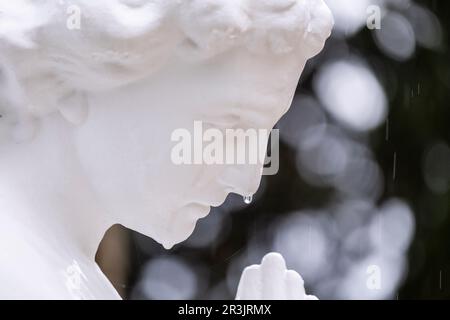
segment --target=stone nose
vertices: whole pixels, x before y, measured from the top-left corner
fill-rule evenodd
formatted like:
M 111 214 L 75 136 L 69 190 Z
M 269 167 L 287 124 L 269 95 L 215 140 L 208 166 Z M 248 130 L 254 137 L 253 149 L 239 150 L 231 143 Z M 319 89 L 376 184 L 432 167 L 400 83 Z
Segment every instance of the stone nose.
M 257 192 L 261 179 L 263 166 L 259 164 L 247 164 L 245 165 L 233 165 L 228 167 L 223 173 L 220 180 L 223 185 L 230 189 L 230 192 L 236 193 L 243 196 L 250 196 Z

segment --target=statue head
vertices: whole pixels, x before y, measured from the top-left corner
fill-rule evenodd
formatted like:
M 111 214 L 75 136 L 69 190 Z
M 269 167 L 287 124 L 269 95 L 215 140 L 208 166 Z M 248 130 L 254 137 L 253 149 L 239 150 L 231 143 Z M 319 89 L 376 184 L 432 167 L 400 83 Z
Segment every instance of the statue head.
M 180 164 L 173 160 L 174 148 L 182 139 L 175 132 L 190 132 L 193 145 L 195 124 L 201 122 L 203 130 L 212 129 L 225 133 L 226 129 L 271 129 L 289 107 L 300 75 L 307 60 L 320 51 L 331 30 L 332 18 L 324 2 L 316 0 L 191 0 L 187 1 L 149 0 L 80 0 L 75 7 L 64 2 L 20 0 L 27 10 L 15 11 L 12 1 L 0 1 L 0 8 L 10 32 L 0 32 L 0 55 L 3 65 L 0 87 L 0 163 L 2 149 L 21 157 L 33 155 L 21 151 L 30 148 L 36 153 L 58 154 L 58 163 L 75 171 L 92 190 L 96 204 L 113 221 L 150 236 L 168 248 L 191 235 L 198 219 L 208 214 L 210 207 L 220 205 L 231 191 L 246 196 L 256 192 L 261 178 L 262 163 L 227 164 L 203 163 Z M 57 175 L 49 175 L 50 179 L 58 179 Z M 42 181 L 34 181 L 37 189 Z

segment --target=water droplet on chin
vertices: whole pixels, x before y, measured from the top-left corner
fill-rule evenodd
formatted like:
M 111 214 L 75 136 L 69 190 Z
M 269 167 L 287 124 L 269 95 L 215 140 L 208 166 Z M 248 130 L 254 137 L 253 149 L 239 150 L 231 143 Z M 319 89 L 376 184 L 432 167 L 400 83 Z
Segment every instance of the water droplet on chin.
M 249 196 L 244 196 L 243 199 L 246 204 L 250 204 L 252 201 L 253 196 L 251 195 L 247 195 Z

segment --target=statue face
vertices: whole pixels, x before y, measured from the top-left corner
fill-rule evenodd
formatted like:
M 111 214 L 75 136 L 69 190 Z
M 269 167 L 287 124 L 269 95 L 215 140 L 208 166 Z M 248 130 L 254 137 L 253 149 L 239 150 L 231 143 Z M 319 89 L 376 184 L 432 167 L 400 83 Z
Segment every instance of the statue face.
M 218 60 L 208 65 L 173 65 L 157 75 L 133 85 L 111 92 L 89 96 L 89 114 L 86 121 L 74 129 L 74 138 L 79 158 L 95 189 L 100 202 L 118 222 L 153 238 L 168 248 L 185 239 L 191 234 L 198 219 L 208 214 L 211 206 L 219 206 L 230 192 L 251 196 L 257 189 L 261 178 L 262 164 L 210 164 L 175 164 L 171 158 L 172 150 L 176 143 L 170 139 L 176 129 L 185 129 L 193 134 L 194 121 L 202 121 L 204 129 L 215 128 L 222 132 L 226 129 L 271 129 L 288 107 L 300 70 L 288 60 L 272 65 L 264 60 L 242 52 L 238 57 L 230 57 L 222 61 Z M 294 68 L 295 73 L 289 73 L 288 68 Z
M 44 116 L 57 110 L 77 126 L 71 130 L 80 162 L 100 204 L 115 221 L 149 236 L 169 247 L 187 238 L 193 231 L 196 221 L 208 213 L 210 206 L 220 205 L 231 191 L 247 196 L 256 192 L 261 176 L 261 164 L 214 164 L 176 165 L 171 155 L 175 143 L 170 139 L 175 130 L 184 129 L 192 132 L 195 121 L 201 121 L 207 129 L 270 129 L 290 105 L 299 76 L 307 59 L 319 52 L 330 33 L 333 18 L 323 1 L 272 0 L 264 1 L 249 0 L 244 2 L 202 0 L 188 1 L 144 1 L 104 1 L 100 3 L 84 0 L 79 2 L 82 21 L 79 30 L 66 29 L 66 7 L 48 2 L 48 6 L 39 6 L 32 1 L 29 14 L 46 19 L 36 19 L 36 25 L 22 25 L 28 16 L 19 14 L 8 6 L 3 9 L 13 31 L 12 36 L 0 35 L 7 45 L 0 47 L 13 69 L 26 101 L 17 103 L 30 108 L 25 111 Z M 89 116 L 84 120 L 85 95 L 89 106 Z

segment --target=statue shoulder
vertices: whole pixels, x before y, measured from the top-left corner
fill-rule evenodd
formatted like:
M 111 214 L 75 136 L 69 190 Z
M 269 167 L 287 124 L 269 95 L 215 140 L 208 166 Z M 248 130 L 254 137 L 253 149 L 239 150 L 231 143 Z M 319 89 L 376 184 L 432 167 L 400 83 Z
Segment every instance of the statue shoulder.
M 10 219 L 5 220 L 4 216 L 0 229 L 0 280 L 2 284 L 0 291 L 0 299 L 51 299 L 55 297 L 55 292 L 63 293 L 63 287 L 55 278 L 51 276 L 51 269 L 48 261 L 45 261 L 45 257 L 39 253 L 39 246 L 32 243 L 31 238 L 26 233 L 26 228 L 22 228 L 18 227 L 16 222 Z
M 29 226 L 23 221 L 4 216 L 0 225 L 0 284 L 0 299 L 121 299 L 109 281 L 103 274 L 95 263 L 73 248 L 68 248 L 70 241 L 61 240 L 57 245 L 50 244 L 44 235 L 36 233 L 36 229 Z M 65 243 L 63 248 L 59 243 Z

